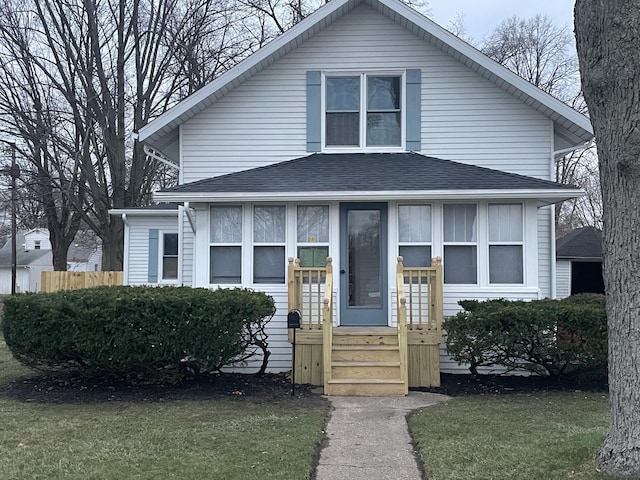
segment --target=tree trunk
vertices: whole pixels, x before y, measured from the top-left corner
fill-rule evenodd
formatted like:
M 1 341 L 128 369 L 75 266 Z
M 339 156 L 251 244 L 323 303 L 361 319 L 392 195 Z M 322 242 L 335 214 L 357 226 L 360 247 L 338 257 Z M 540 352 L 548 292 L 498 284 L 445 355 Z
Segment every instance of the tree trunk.
M 119 271 L 123 269 L 123 256 L 124 228 L 122 220 L 116 216 L 112 216 L 109 226 L 105 225 L 101 230 L 101 235 L 103 252 L 102 257 L 102 271 Z
M 596 136 L 603 200 L 603 270 L 607 300 L 609 347 L 609 375 L 611 415 L 609 432 L 598 458 L 598 463 L 605 472 L 621 478 L 640 478 L 640 182 L 640 3 L 636 0 L 577 0 L 575 10 L 575 29 L 584 95 L 589 109 Z

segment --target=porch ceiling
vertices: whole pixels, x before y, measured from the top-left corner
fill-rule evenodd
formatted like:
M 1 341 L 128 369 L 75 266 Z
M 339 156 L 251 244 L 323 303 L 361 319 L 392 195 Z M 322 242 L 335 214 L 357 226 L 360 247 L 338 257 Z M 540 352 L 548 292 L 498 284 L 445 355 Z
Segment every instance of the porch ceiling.
M 297 201 L 303 200 L 428 199 L 536 199 L 543 205 L 583 195 L 583 191 L 575 186 L 421 155 L 416 153 L 349 153 L 345 154 L 315 154 L 263 167 L 242 171 L 189 183 L 155 193 L 155 201 L 205 201 L 209 202 L 232 201 L 266 201 L 275 199 Z

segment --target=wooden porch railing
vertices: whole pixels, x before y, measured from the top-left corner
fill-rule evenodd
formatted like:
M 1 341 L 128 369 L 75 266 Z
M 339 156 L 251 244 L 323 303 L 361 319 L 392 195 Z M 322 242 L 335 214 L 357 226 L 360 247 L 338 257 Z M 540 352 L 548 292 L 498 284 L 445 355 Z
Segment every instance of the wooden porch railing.
M 301 313 L 301 329 L 308 330 L 323 330 L 323 310 L 328 274 L 332 272 L 331 258 L 329 256 L 326 267 L 301 267 L 299 259 L 288 258 L 288 304 L 289 310 L 296 309 Z
M 325 386 L 331 377 L 331 359 L 333 328 L 333 275 L 332 260 L 329 256 L 325 267 L 300 267 L 300 259 L 289 258 L 288 271 L 288 304 L 289 310 L 296 309 L 301 313 L 301 330 L 308 332 L 317 332 L 321 334 L 322 342 L 323 379 Z
M 437 257 L 432 259 L 432 265 L 428 267 L 404 267 L 402 257 L 398 257 L 397 274 L 398 309 L 402 297 L 405 301 L 406 326 L 409 331 L 419 331 L 441 335 L 442 331 L 443 311 L 443 279 L 441 258 Z

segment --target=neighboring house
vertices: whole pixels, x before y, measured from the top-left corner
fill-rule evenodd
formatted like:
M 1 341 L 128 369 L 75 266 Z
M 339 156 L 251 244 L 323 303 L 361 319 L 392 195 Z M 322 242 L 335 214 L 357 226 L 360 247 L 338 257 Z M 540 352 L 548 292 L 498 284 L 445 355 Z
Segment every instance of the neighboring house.
M 602 273 L 602 232 L 595 227 L 587 226 L 572 231 L 556 241 L 556 251 L 557 297 L 562 298 L 579 293 L 605 293 Z
M 51 244 L 49 238 L 49 230 L 42 228 L 35 228 L 24 233 L 24 241 L 22 242 L 22 246 L 23 250 L 27 251 L 36 250 L 52 250 Z
M 166 282 L 207 288 L 243 286 L 261 290 L 275 297 L 277 312 L 269 327 L 272 371 L 291 369 L 291 354 L 286 321 L 295 281 L 310 282 L 311 274 L 291 275 L 302 267 L 324 268 L 326 255 L 332 256 L 335 269 L 333 280 L 333 334 L 353 334 L 353 343 L 371 343 L 372 337 L 354 339 L 358 334 L 385 335 L 397 322 L 396 256 L 403 255 L 405 266 L 429 267 L 432 257 L 442 257 L 444 291 L 442 303 L 431 295 L 429 316 L 456 313 L 460 298 L 495 298 L 532 299 L 555 296 L 554 202 L 583 195 L 578 188 L 553 182 L 555 159 L 591 141 L 594 132 L 587 118 L 496 63 L 466 43 L 397 0 L 334 0 L 139 131 L 138 137 L 150 155 L 179 167 L 179 186 L 155 193 L 156 201 L 178 203 L 177 209 L 144 211 L 129 209 L 112 211 L 125 219 L 125 283 L 158 285 Z M 409 385 L 439 384 L 439 371 L 464 371 L 444 354 L 438 355 L 441 331 L 411 324 L 409 343 Z M 359 388 L 360 379 L 341 390 L 325 380 L 339 376 L 338 349 L 325 358 L 312 348 L 297 357 L 296 373 L 322 368 L 323 357 L 333 365 L 308 381 L 317 384 L 324 374 L 325 388 L 334 393 L 394 393 L 393 389 Z M 438 378 L 420 379 L 418 369 L 434 369 Z M 297 338 L 324 345 L 321 335 L 310 341 L 314 329 Z M 372 365 L 370 372 L 398 363 L 388 359 Z M 288 257 L 300 258 L 301 267 L 287 266 Z M 321 305 L 321 290 L 308 304 Z M 418 352 L 420 343 L 431 349 Z M 406 372 L 399 381 L 406 387 Z
M 16 252 L 16 293 L 29 292 L 36 292 L 40 290 L 41 274 L 44 271 L 49 271 L 53 270 L 52 263 L 52 255 L 51 250 L 34 250 L 28 251 L 18 248 Z M 11 253 L 10 248 L 2 248 L 0 251 L 0 294 L 10 294 L 12 282 Z
M 97 271 L 101 271 L 102 255 L 102 250 L 100 241 L 98 239 L 94 245 L 85 245 L 77 243 L 73 243 L 69 248 L 67 254 L 67 271 L 73 271 L 80 272 Z

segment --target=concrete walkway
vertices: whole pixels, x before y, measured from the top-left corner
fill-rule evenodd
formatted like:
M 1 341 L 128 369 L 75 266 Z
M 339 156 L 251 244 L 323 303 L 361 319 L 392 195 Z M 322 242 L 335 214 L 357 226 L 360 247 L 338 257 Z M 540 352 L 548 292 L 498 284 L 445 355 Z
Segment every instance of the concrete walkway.
M 339 479 L 360 480 L 422 480 L 422 474 L 417 465 L 405 417 L 410 411 L 423 407 L 432 405 L 449 398 L 443 395 L 417 392 L 410 392 L 408 397 L 328 397 L 333 407 L 326 431 L 328 444 L 322 449 L 316 473 L 316 480 L 335 480 Z

